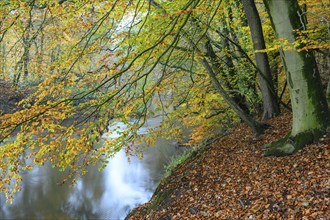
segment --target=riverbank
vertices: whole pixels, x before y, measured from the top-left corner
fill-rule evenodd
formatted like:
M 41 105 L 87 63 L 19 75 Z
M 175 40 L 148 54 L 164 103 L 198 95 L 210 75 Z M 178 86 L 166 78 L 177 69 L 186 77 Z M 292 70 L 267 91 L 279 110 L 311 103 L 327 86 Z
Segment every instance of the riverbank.
M 4 114 L 11 113 L 19 109 L 18 102 L 20 101 L 26 97 L 32 92 L 27 89 L 24 89 L 16 87 L 13 83 L 8 81 L 0 80 L 0 115 Z
M 291 127 L 291 114 L 285 113 L 280 116 L 269 121 L 270 127 L 263 136 L 254 138 L 249 127 L 241 125 L 231 130 L 230 134 L 216 141 L 175 168 L 170 176 L 162 181 L 150 201 L 133 210 L 127 218 L 131 220 L 140 219 L 156 219 L 160 220 L 183 219 L 317 219 L 327 220 L 330 215 L 330 203 L 330 137 L 323 137 L 320 143 L 311 145 L 291 156 L 285 157 L 264 157 L 261 147 L 265 144 L 274 141 L 287 134 Z

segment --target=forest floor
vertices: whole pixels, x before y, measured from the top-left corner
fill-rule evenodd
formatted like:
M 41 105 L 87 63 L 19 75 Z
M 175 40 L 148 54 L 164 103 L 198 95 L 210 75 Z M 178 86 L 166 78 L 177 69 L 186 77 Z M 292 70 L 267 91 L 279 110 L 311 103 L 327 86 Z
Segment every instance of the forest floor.
M 269 121 L 270 127 L 262 136 L 255 138 L 247 126 L 241 125 L 231 130 L 230 134 L 218 140 L 174 169 L 172 175 L 162 181 L 150 201 L 140 206 L 131 212 L 128 219 L 151 219 L 155 220 L 194 219 L 316 219 L 323 220 L 330 219 L 330 137 L 324 136 L 318 144 L 313 144 L 301 150 L 292 156 L 282 157 L 263 157 L 262 146 L 285 136 L 291 128 L 291 113 L 285 113 L 280 116 Z

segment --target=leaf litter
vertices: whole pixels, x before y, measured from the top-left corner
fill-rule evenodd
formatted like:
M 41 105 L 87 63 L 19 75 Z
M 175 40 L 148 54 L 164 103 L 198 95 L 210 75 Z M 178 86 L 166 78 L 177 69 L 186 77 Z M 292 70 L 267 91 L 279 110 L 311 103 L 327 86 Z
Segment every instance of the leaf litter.
M 156 219 L 160 220 L 189 219 L 316 219 L 323 220 L 330 219 L 330 140 L 329 136 L 324 136 L 319 143 L 310 145 L 290 156 L 282 157 L 263 157 L 262 146 L 283 137 L 291 130 L 291 113 L 284 113 L 280 116 L 268 121 L 270 127 L 262 136 L 254 137 L 251 131 L 246 125 L 242 124 L 232 129 L 229 134 L 209 145 L 202 151 L 174 169 L 171 176 L 163 180 L 150 201 L 140 206 L 131 212 L 128 219 Z

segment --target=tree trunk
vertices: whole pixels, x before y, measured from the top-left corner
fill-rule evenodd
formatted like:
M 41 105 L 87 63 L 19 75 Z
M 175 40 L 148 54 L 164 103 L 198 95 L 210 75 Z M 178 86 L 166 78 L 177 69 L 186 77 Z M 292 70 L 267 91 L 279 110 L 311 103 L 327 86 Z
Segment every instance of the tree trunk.
M 251 113 L 250 112 L 245 96 L 240 92 L 236 81 L 233 85 L 230 83 L 235 75 L 235 68 L 233 63 L 231 57 L 225 54 L 223 59 L 224 59 L 227 66 L 227 74 L 225 73 L 225 69 L 221 66 L 221 62 L 215 53 L 209 39 L 208 39 L 206 43 L 205 42 L 206 55 L 209 59 L 212 65 L 211 65 L 215 74 L 220 74 L 223 83 L 221 84 L 227 89 L 229 94 L 233 99 L 240 107 L 247 114 Z M 224 49 L 226 49 L 226 45 L 223 44 Z
M 263 119 L 268 119 L 273 117 L 279 114 L 280 110 L 274 85 L 272 78 L 268 57 L 266 52 L 255 52 L 255 56 L 256 62 L 258 69 L 258 75 L 260 87 L 262 95 L 263 105 Z M 254 0 L 242 0 L 244 10 L 251 32 L 254 50 L 263 50 L 266 48 L 264 40 L 262 28 L 260 18 L 257 9 L 255 5 Z
M 330 80 L 329 78 L 326 92 L 326 94 L 328 105 L 330 105 Z
M 291 154 L 308 144 L 317 141 L 326 130 L 329 125 L 329 112 L 325 96 L 322 90 L 320 77 L 313 53 L 306 51 L 289 50 L 282 47 L 281 54 L 285 69 L 289 88 L 293 113 L 293 123 L 291 133 L 285 138 L 266 147 L 265 156 L 274 155 L 278 156 Z M 296 40 L 295 30 L 305 27 L 303 20 L 299 16 L 301 13 L 297 0 L 264 0 L 274 28 L 278 38 L 285 39 L 292 43 Z
M 226 101 L 230 106 L 247 125 L 252 129 L 254 134 L 258 135 L 262 134 L 265 128 L 265 124 L 261 124 L 256 121 L 250 116 L 236 103 L 234 99 L 229 96 L 229 95 L 224 89 L 219 82 L 211 66 L 207 61 L 205 58 L 200 58 L 201 62 L 207 71 L 208 74 L 216 90 Z
M 23 68 L 24 78 L 26 78 L 29 74 L 28 68 L 29 64 L 30 56 L 30 49 L 31 45 L 30 40 L 29 38 L 23 38 L 24 51 L 22 59 L 23 63 Z
M 0 68 L 1 72 L 0 77 L 1 78 L 5 79 L 6 77 L 6 61 L 7 63 L 6 56 L 6 46 L 5 42 L 0 42 Z
M 227 57 L 229 57 L 232 62 L 234 69 L 227 65 L 227 69 L 236 71 L 235 75 L 241 71 L 243 71 L 234 66 L 240 66 L 242 63 L 242 59 L 247 59 L 247 61 L 251 63 L 256 70 L 258 69 L 249 56 L 243 49 L 240 45 L 239 37 L 236 31 L 233 27 L 231 22 L 234 18 L 233 19 L 232 7 L 236 7 L 241 8 L 242 6 L 240 2 L 236 1 L 233 5 L 229 4 L 225 11 L 227 12 L 226 15 L 228 18 L 222 23 L 217 31 L 220 37 L 221 41 L 220 41 L 226 51 L 225 56 L 225 63 L 227 63 Z M 251 112 L 255 112 L 255 110 L 260 111 L 261 107 L 259 103 L 259 96 L 257 92 L 257 85 L 255 82 L 256 80 L 254 72 L 250 77 L 251 80 L 247 80 L 241 79 L 239 84 L 243 84 L 251 93 L 251 95 L 248 99 L 251 101 L 247 101 L 247 96 L 244 96 L 246 100 L 246 104 Z M 246 69 L 244 71 L 253 72 L 255 71 L 251 69 L 249 64 L 245 64 Z M 241 17 L 242 23 L 247 24 L 247 18 Z M 253 104 L 253 109 L 248 105 Z M 228 51 L 230 51 L 230 56 L 228 55 Z M 246 74 L 242 72 L 243 75 L 247 75 Z

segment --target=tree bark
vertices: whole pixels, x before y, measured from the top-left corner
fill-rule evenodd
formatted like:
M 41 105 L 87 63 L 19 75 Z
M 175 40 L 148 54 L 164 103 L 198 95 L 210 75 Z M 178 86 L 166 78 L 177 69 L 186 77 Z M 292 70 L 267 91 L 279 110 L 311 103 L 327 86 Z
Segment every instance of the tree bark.
M 279 114 L 280 110 L 277 96 L 272 78 L 271 71 L 268 59 L 267 52 L 255 52 L 256 64 L 258 68 L 258 75 L 263 104 L 263 119 L 268 119 L 273 117 Z M 252 37 L 253 45 L 255 51 L 262 50 L 266 49 L 265 43 L 263 35 L 262 27 L 260 19 L 254 0 L 242 0 L 243 7 L 248 23 Z
M 265 125 L 261 124 L 256 121 L 250 116 L 236 103 L 234 99 L 229 96 L 229 95 L 224 89 L 219 82 L 211 66 L 207 61 L 205 58 L 201 58 L 200 60 L 203 65 L 207 71 L 208 74 L 216 90 L 226 101 L 230 106 L 247 125 L 252 129 L 254 134 L 258 135 L 262 134 L 265 128 Z
M 329 111 L 324 93 L 322 89 L 320 77 L 313 53 L 306 51 L 289 50 L 282 47 L 281 54 L 285 69 L 289 88 L 293 113 L 293 123 L 291 133 L 285 138 L 266 147 L 265 156 L 274 155 L 278 156 L 291 154 L 308 144 L 317 141 L 326 130 L 329 125 Z M 267 9 L 271 19 L 273 26 L 278 38 L 284 39 L 291 43 L 295 42 L 296 36 L 295 31 L 302 27 L 306 27 L 302 20 L 299 16 L 301 13 L 297 0 L 264 0 Z
M 0 67 L 1 73 L 0 78 L 4 78 L 5 80 L 6 72 L 6 61 L 7 63 L 6 54 L 6 46 L 5 42 L 0 42 Z
M 330 104 L 330 78 L 328 81 L 326 93 L 326 96 L 327 100 L 329 106 Z
M 230 82 L 233 76 L 234 78 L 235 74 L 235 68 L 232 60 L 229 56 L 225 54 L 224 57 L 225 62 L 227 66 L 227 69 L 226 69 L 228 73 L 226 75 L 224 68 L 220 65 L 221 63 L 214 51 L 209 38 L 208 41 L 205 43 L 206 55 L 209 59 L 214 72 L 216 75 L 221 74 L 221 78 L 224 83 L 222 83 L 227 90 L 229 90 L 229 94 L 233 99 L 240 107 L 247 114 L 251 113 L 250 112 L 245 96 L 240 93 L 236 82 L 232 85 Z M 226 49 L 226 45 L 223 44 L 224 49 Z

